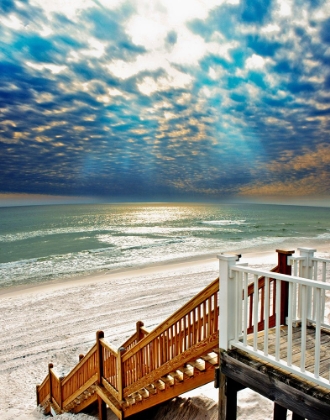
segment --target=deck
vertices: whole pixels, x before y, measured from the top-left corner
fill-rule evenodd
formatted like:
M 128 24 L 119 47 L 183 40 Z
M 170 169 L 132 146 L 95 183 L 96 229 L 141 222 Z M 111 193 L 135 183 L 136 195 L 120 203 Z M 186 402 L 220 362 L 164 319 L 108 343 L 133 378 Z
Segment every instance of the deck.
M 287 419 L 287 410 L 293 411 L 293 420 L 309 419 L 318 420 L 330 419 L 330 390 L 311 381 L 302 378 L 295 373 L 289 372 L 285 369 L 275 366 L 272 362 L 250 354 L 244 351 L 234 348 L 221 355 L 221 373 L 227 377 L 227 385 L 226 418 L 235 420 L 237 413 L 237 392 L 247 387 L 275 402 L 274 419 Z M 330 359 L 330 330 L 321 330 L 321 346 L 320 375 L 325 376 L 329 375 Z M 306 369 L 314 370 L 315 362 L 315 328 L 311 326 L 307 328 L 306 341 Z M 302 363 L 301 340 L 301 326 L 293 327 L 292 363 L 298 365 Z M 280 358 L 284 363 L 288 363 L 288 326 L 281 326 L 281 345 Z M 276 332 L 274 327 L 268 331 L 269 347 L 269 355 L 276 358 Z M 265 332 L 261 330 L 258 334 L 257 346 L 259 350 L 264 351 Z M 254 346 L 253 334 L 248 339 L 248 346 Z
M 291 361 L 293 365 L 300 366 L 302 362 L 301 341 L 302 333 L 301 326 L 294 327 L 292 332 L 293 336 L 292 349 L 290 349 L 290 355 L 288 355 L 288 326 L 281 326 L 280 331 L 280 342 L 281 348 L 279 358 L 286 363 L 288 362 L 288 356 L 291 356 Z M 330 330 L 322 329 L 320 341 L 321 342 L 320 355 L 320 369 L 319 374 L 321 377 L 325 377 L 329 376 L 330 360 Z M 315 360 L 315 337 L 316 331 L 313 326 L 308 326 L 306 330 L 305 359 L 304 363 L 306 369 L 313 373 L 314 373 Z M 274 328 L 268 330 L 268 335 L 269 345 L 268 349 L 269 355 L 275 358 L 276 352 L 276 330 Z M 264 349 L 265 331 L 258 332 L 257 349 L 263 351 Z M 248 340 L 248 345 L 253 346 L 253 337 L 251 336 Z

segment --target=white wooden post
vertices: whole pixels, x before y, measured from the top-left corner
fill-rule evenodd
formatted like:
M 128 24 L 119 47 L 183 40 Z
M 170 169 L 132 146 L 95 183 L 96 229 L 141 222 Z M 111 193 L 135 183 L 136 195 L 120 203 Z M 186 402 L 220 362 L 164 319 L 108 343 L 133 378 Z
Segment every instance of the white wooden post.
M 300 273 L 298 274 L 303 278 L 312 280 L 313 278 L 313 264 L 312 259 L 314 256 L 314 252 L 316 252 L 316 249 L 306 248 L 298 248 L 300 255 L 300 256 L 304 258 L 304 261 L 302 261 L 302 269 Z M 313 316 L 312 311 L 312 289 L 308 287 L 307 294 L 307 312 L 306 312 L 308 321 L 309 320 L 311 320 Z
M 219 319 L 219 347 L 223 350 L 228 350 L 229 346 L 229 341 L 235 338 L 235 327 L 236 323 L 235 320 L 238 315 L 236 306 L 235 291 L 235 284 L 234 277 L 231 277 L 231 268 L 236 265 L 236 261 L 240 259 L 235 255 L 221 254 L 217 256 L 219 260 L 219 306 L 220 310 Z
M 306 248 L 298 248 L 300 255 L 300 256 L 305 258 L 305 260 L 302 265 L 303 271 L 302 269 L 302 273 L 299 273 L 300 277 L 302 277 L 308 279 L 312 279 L 312 265 L 313 267 L 312 259 L 314 256 L 314 252 L 316 252 L 316 249 Z

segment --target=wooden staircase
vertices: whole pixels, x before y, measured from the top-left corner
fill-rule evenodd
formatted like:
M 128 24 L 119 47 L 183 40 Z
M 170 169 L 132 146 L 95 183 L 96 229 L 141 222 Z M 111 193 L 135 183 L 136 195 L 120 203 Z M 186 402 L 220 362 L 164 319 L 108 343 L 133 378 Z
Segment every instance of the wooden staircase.
M 79 362 L 69 374 L 63 378 L 59 378 L 54 371 L 53 365 L 49 364 L 48 373 L 41 385 L 37 386 L 37 404 L 42 406 L 46 414 L 55 414 L 67 412 L 78 413 L 97 403 L 100 420 L 106 420 L 107 405 L 120 420 L 173 398 L 179 395 L 213 381 L 215 377 L 215 370 L 219 365 L 219 277 L 152 331 L 147 331 L 140 320 L 136 325 L 136 332 L 118 350 L 107 342 L 102 331 L 96 332 L 96 343 L 85 356 L 79 356 Z M 246 325 L 248 334 L 264 330 L 266 323 L 270 328 L 277 318 L 282 325 L 288 315 L 288 299 L 289 291 L 285 281 L 277 288 L 275 279 L 269 278 L 269 290 L 265 292 L 266 278 L 254 275 L 254 280 L 245 290 L 237 289 L 237 300 L 246 299 L 247 317 Z M 278 264 L 271 272 L 291 275 L 291 267 L 288 263 L 288 259 L 295 251 L 276 250 L 278 254 Z M 233 323 L 233 318 L 222 317 L 222 327 Z M 279 293 L 281 297 L 279 308 L 276 303 Z M 258 300 L 258 305 L 252 303 Z
M 125 418 L 175 397 L 181 394 L 213 381 L 218 364 L 219 330 L 218 326 L 219 310 L 218 299 L 219 279 L 217 279 L 151 332 L 147 331 L 141 321 L 137 322 L 135 335 L 131 336 L 118 350 L 105 341 L 103 331 L 96 332 L 96 343 L 85 356 L 80 356 L 79 362 L 67 376 L 59 379 L 50 363 L 48 374 L 42 384 L 37 387 L 37 404 L 43 406 L 45 414 L 58 414 L 66 412 L 78 413 L 97 403 L 100 420 L 106 419 L 106 405 L 110 408 L 119 419 Z

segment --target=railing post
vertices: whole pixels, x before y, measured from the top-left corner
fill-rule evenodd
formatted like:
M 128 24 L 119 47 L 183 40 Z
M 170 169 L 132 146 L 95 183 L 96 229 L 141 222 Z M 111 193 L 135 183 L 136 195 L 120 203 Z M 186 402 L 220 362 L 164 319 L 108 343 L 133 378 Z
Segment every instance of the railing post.
M 63 408 L 63 402 L 62 387 L 62 381 L 60 377 L 58 378 L 59 380 L 59 406 L 62 411 Z
M 288 308 L 289 290 L 289 286 L 288 282 L 281 281 L 281 301 L 280 318 L 280 322 L 282 325 L 286 324 L 286 319 L 288 316 Z M 276 251 L 278 254 L 278 272 L 282 274 L 291 275 L 292 271 L 292 268 L 290 264 L 288 264 L 288 257 L 292 256 L 295 251 L 294 250 L 290 251 L 280 250 L 277 249 Z
M 52 373 L 51 371 L 53 367 L 53 364 L 51 363 L 50 362 L 48 366 L 49 380 L 49 387 L 50 399 L 50 403 L 52 403 Z
M 101 344 L 100 339 L 104 338 L 104 334 L 103 331 L 96 331 L 97 357 L 98 378 L 97 382 L 99 386 L 102 386 L 103 370 L 103 349 Z M 98 406 L 99 420 L 106 420 L 107 417 L 106 404 L 98 394 Z
M 312 277 L 313 263 L 312 259 L 314 256 L 314 252 L 316 252 L 316 249 L 308 248 L 298 248 L 299 252 L 300 252 L 300 256 L 304 258 L 304 261 L 302 261 L 301 272 L 299 273 L 300 277 L 304 277 L 303 278 L 312 280 L 313 276 Z M 307 294 L 307 319 L 311 320 L 312 316 L 312 289 L 308 287 Z
M 118 350 L 117 357 L 117 361 L 116 359 L 117 365 L 116 367 L 117 371 L 117 377 L 118 383 L 117 382 L 118 393 L 118 397 L 120 403 L 123 399 L 123 394 L 124 382 L 123 373 L 124 375 L 123 369 L 122 358 L 122 354 L 125 350 L 125 348 L 124 347 L 120 347 Z
M 40 403 L 39 394 L 39 385 L 36 385 L 36 393 L 37 405 L 38 407 Z
M 141 321 L 138 321 L 136 324 L 136 332 L 137 342 L 139 342 L 143 337 L 142 333 L 141 332 L 141 327 L 145 326 L 143 325 L 145 324 Z
M 314 256 L 314 252 L 316 252 L 316 249 L 306 248 L 298 248 L 301 257 L 305 259 L 302 264 L 302 272 L 298 274 L 302 277 L 308 279 L 312 279 L 312 268 L 313 266 L 312 259 Z
M 239 258 L 235 255 L 229 255 L 221 254 L 217 256 L 219 260 L 219 313 L 220 311 L 219 320 L 219 347 L 223 350 L 228 350 L 229 346 L 229 341 L 235 337 L 235 327 L 236 323 L 234 318 L 238 316 L 237 309 L 235 306 L 236 302 L 235 295 L 235 284 L 233 278 L 231 275 L 231 267 L 235 266 Z

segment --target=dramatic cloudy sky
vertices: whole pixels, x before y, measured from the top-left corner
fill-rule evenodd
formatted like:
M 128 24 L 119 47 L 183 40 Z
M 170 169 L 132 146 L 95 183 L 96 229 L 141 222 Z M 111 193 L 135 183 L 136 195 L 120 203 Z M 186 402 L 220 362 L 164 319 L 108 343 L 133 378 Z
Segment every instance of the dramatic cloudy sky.
M 311 200 L 330 197 L 330 1 L 324 0 L 9 0 L 0 0 L 0 196 L 19 194 L 99 197 L 105 199 L 160 200 L 269 199 L 286 200 L 294 198 Z

